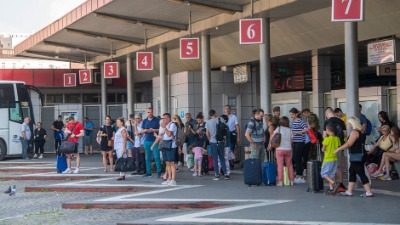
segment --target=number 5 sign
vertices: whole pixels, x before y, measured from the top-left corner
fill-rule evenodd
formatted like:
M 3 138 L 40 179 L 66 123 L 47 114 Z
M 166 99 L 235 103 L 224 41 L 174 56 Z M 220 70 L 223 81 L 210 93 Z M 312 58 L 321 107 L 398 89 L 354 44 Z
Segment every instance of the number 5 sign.
M 261 18 L 257 18 L 255 19 L 241 19 L 240 22 L 240 44 L 256 44 L 263 43 L 263 34 L 262 36 L 263 30 L 263 19 Z
M 91 70 L 87 69 L 83 70 L 79 70 L 79 83 L 82 84 L 88 84 L 92 83 L 92 75 Z
M 64 74 L 64 87 L 75 87 L 76 85 L 76 73 L 66 73 L 68 74 Z
M 136 52 L 136 70 L 153 70 L 153 52 Z
M 118 78 L 120 77 L 119 68 L 119 62 L 105 62 L 104 65 L 104 78 Z
M 332 0 L 332 20 L 333 22 L 338 21 L 346 22 L 359 21 L 363 21 L 364 19 L 364 0 Z
M 181 38 L 180 41 L 180 59 L 198 59 L 200 58 L 199 51 L 199 38 Z

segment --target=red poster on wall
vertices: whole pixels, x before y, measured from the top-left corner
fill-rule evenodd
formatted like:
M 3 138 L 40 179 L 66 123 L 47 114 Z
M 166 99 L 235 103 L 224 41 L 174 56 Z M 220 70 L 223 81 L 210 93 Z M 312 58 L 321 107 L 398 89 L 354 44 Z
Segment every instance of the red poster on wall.
M 104 65 L 104 78 L 119 78 L 120 76 L 119 66 L 119 62 L 105 62 Z
M 64 87 L 75 87 L 76 85 L 76 73 L 68 73 L 64 74 Z
M 336 22 L 339 21 L 344 22 L 363 21 L 364 19 L 364 0 L 332 0 L 332 22 Z
M 92 75 L 92 71 L 88 69 L 84 69 L 86 70 L 79 70 L 79 83 L 82 84 L 89 84 L 93 83 Z
M 239 31 L 240 39 L 240 44 L 259 44 L 264 42 L 262 32 L 263 34 L 263 19 L 261 18 L 256 18 L 254 19 L 241 19 L 240 22 L 240 33 Z

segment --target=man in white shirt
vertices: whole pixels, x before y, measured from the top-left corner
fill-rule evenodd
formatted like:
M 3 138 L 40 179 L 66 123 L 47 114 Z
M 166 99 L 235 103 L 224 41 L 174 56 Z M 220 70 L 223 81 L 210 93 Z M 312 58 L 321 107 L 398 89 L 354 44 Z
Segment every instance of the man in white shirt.
M 228 120 L 227 124 L 229 128 L 230 133 L 230 137 L 231 148 L 232 152 L 234 152 L 236 144 L 240 144 L 240 127 L 237 116 L 231 113 L 231 107 L 230 105 L 226 105 L 225 108 L 225 112 L 229 119 Z M 233 160 L 230 160 L 229 162 L 231 171 L 233 168 Z

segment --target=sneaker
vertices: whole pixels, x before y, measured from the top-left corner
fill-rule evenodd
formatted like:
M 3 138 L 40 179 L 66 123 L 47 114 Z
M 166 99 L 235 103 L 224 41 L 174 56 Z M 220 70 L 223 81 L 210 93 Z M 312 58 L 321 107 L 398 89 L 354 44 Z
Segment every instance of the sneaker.
M 393 179 L 389 176 L 385 176 L 378 178 L 381 180 L 388 181 L 386 180 L 391 180 Z
M 377 171 L 372 174 L 371 173 L 371 177 L 378 178 L 376 177 L 383 176 L 384 175 L 382 171 L 377 170 Z
M 333 195 L 337 195 L 335 194 L 338 193 L 339 189 L 339 182 L 335 181 L 337 182 L 334 182 L 332 192 Z
M 193 167 L 192 169 L 190 169 L 191 172 L 195 172 L 194 171 Z
M 143 175 L 143 178 L 149 178 L 153 176 L 151 174 L 147 174 L 147 173 Z
M 168 185 L 169 186 L 176 186 L 177 184 L 178 183 L 174 180 L 171 180 Z
M 138 172 L 134 171 L 136 172 L 132 172 L 131 175 L 138 175 Z
M 43 159 L 43 154 L 40 154 L 41 155 L 37 158 L 42 159 Z
M 282 182 L 279 182 L 275 185 L 278 186 L 283 186 Z
M 300 184 L 305 183 L 305 182 L 304 178 L 295 178 L 294 181 L 295 184 Z
M 161 183 L 163 185 L 170 185 L 168 184 L 172 181 L 169 180 L 167 180 Z
M 231 180 L 230 175 L 227 174 L 227 176 L 226 174 L 224 179 L 226 180 L 230 180 L 230 178 Z
M 64 174 L 71 173 L 73 172 L 69 169 L 71 168 L 67 168 L 66 170 L 62 172 Z
M 220 176 L 216 176 L 212 179 L 216 181 L 220 180 Z
M 79 172 L 79 168 L 76 168 L 73 173 L 76 174 L 80 173 Z
M 198 176 L 197 173 L 193 173 L 194 178 L 195 177 Z
M 354 195 L 353 194 L 346 191 L 344 192 L 342 192 L 341 195 L 344 196 L 350 197 Z
M 373 193 L 369 193 L 367 192 L 365 193 L 360 195 L 360 197 L 374 197 Z
M 202 177 L 203 176 L 200 172 L 198 175 L 198 177 Z
M 178 166 L 182 166 L 182 163 L 180 162 L 178 162 Z
M 36 153 L 33 157 L 34 159 L 38 158 L 37 154 Z
M 290 186 L 293 186 L 294 185 L 294 181 L 290 181 Z

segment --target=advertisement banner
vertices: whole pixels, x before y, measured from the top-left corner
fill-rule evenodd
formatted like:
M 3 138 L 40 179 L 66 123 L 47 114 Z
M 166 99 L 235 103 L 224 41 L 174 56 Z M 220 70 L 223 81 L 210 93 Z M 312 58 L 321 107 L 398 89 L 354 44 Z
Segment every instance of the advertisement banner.
M 371 66 L 389 63 L 392 63 L 396 61 L 396 53 L 395 51 L 396 47 L 395 42 L 392 38 L 391 40 L 387 40 L 370 43 L 369 43 L 367 47 L 368 61 L 368 65 Z

